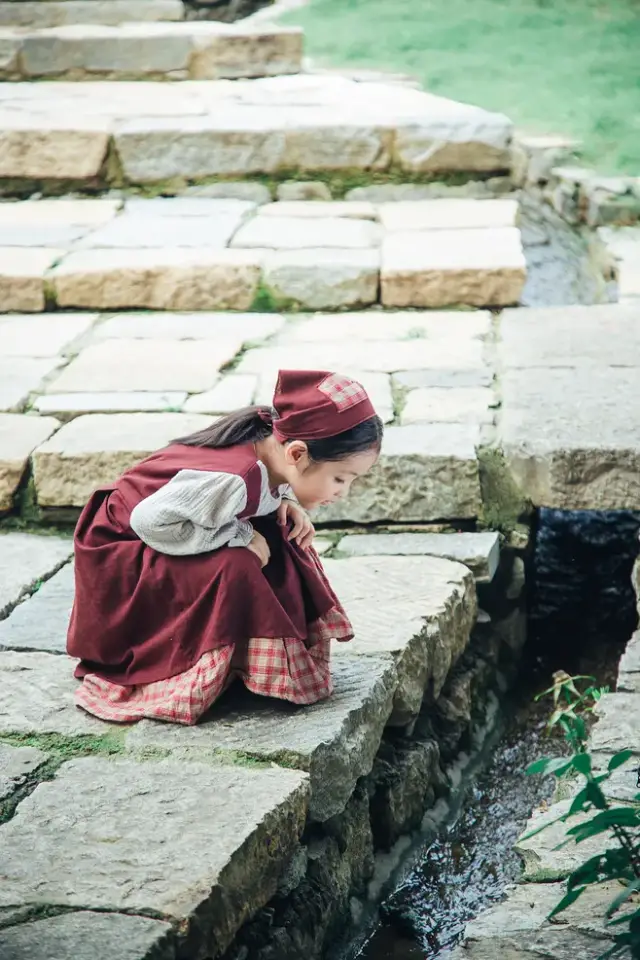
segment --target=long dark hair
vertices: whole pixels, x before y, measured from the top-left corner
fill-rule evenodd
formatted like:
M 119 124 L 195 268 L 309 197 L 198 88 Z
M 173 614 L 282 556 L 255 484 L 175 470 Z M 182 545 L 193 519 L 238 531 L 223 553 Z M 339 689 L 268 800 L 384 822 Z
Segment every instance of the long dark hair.
M 265 406 L 249 406 L 233 412 L 219 419 L 209 427 L 173 441 L 182 445 L 216 448 L 221 448 L 252 443 L 269 437 L 274 432 L 270 419 L 273 414 L 272 408 Z M 353 455 L 375 449 L 380 450 L 383 434 L 383 424 L 379 416 L 374 416 L 360 424 L 335 436 L 323 439 L 305 441 L 312 461 L 318 462 L 343 460 Z

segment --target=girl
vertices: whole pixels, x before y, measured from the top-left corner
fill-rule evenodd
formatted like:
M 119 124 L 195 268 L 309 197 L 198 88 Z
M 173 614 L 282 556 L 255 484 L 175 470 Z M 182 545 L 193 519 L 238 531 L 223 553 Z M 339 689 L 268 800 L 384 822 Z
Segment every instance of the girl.
M 78 706 L 107 721 L 128 722 L 147 717 L 194 725 L 236 676 L 253 692 L 305 705 L 330 696 L 332 689 L 329 659 L 329 639 L 348 640 L 353 636 L 349 621 L 326 579 L 312 544 L 314 530 L 305 511 L 344 497 L 354 479 L 364 475 L 379 457 L 383 428 L 363 387 L 353 380 L 326 372 L 280 371 L 272 409 L 253 406 L 224 417 L 206 429 L 176 441 L 126 472 L 114 485 L 96 491 L 82 513 L 75 534 L 75 598 L 68 634 L 68 653 L 81 659 L 75 674 L 84 681 L 75 695 Z

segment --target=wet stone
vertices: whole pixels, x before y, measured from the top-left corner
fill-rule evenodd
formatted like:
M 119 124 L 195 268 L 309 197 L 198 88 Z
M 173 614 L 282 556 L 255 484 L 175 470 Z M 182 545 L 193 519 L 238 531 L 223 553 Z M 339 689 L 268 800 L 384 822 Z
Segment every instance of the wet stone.
M 0 742 L 0 802 L 7 799 L 24 784 L 28 776 L 35 771 L 47 760 L 47 755 L 42 751 L 32 747 L 16 747 Z M 0 950 L 2 947 L 2 941 L 0 932 Z M 0 953 L 4 959 L 6 954 Z M 0 805 L 0 814 L 2 809 Z
M 0 905 L 58 906 L 132 914 L 156 913 L 180 922 L 185 932 L 191 926 L 192 947 L 197 953 L 218 955 L 226 949 L 239 927 L 275 894 L 278 879 L 296 847 L 305 822 L 308 791 L 307 777 L 298 771 L 168 762 L 92 758 L 67 761 L 52 781 L 40 785 L 21 804 L 15 817 L 0 828 L 3 876 Z
M 499 536 L 496 532 L 476 533 L 401 533 L 349 535 L 341 539 L 338 548 L 341 553 L 351 557 L 374 556 L 428 556 L 439 557 L 462 563 L 472 571 L 477 582 L 488 582 L 492 580 L 497 569 L 500 555 L 500 543 Z
M 66 653 L 66 643 L 67 631 L 74 595 L 74 573 L 72 564 L 68 564 L 43 584 L 31 597 L 19 604 L 5 620 L 0 622 L 0 650 L 39 651 L 60 654 Z M 71 553 L 72 541 L 65 541 L 67 548 L 67 555 Z
M 134 754 L 152 748 L 169 750 L 174 757 L 182 759 L 212 758 L 231 759 L 239 755 L 277 763 L 309 772 L 311 791 L 309 813 L 313 819 L 323 821 L 343 810 L 359 778 L 370 772 L 386 724 L 390 715 L 397 680 L 395 668 L 391 659 L 369 658 L 366 663 L 342 660 L 335 662 L 333 669 L 334 693 L 330 699 L 310 706 L 299 707 L 250 695 L 245 689 L 233 688 L 210 711 L 208 718 L 194 727 L 185 728 L 143 720 L 126 736 L 126 749 Z
M 55 573 L 58 569 L 69 560 L 73 552 L 73 543 L 71 539 L 22 533 L 10 532 L 0 536 L 0 618 L 7 615 L 10 610 L 25 594 L 30 592 L 38 583 Z M 0 622 L 0 630 L 5 626 Z
M 350 560 L 338 559 L 324 561 L 326 572 L 353 625 L 355 636 L 351 643 L 335 645 L 334 654 L 338 663 L 355 658 L 365 664 L 370 657 L 392 656 L 396 664 L 398 679 L 390 724 L 406 725 L 417 716 L 426 690 L 430 682 L 437 697 L 451 668 L 467 646 L 476 615 L 476 599 L 472 577 L 465 567 L 440 558 L 362 557 Z
M 36 417 L 19 414 L 0 414 L 0 513 L 12 509 L 15 494 L 18 490 L 30 456 L 34 449 L 49 438 L 59 426 L 59 421 L 51 417 Z M 0 582 L 0 599 L 3 593 L 3 586 Z M 11 583 L 11 577 L 8 573 L 6 583 Z M 23 577 L 23 569 L 18 576 Z M 0 602 L 0 608 L 4 605 Z
M 111 960 L 116 957 L 120 960 L 143 960 L 152 954 L 155 960 L 174 960 L 175 952 L 172 945 L 171 926 L 167 923 L 142 917 L 84 911 L 77 911 L 18 925 L 0 931 L 0 954 L 7 960 L 64 960 L 68 957 L 77 957 L 83 960 Z

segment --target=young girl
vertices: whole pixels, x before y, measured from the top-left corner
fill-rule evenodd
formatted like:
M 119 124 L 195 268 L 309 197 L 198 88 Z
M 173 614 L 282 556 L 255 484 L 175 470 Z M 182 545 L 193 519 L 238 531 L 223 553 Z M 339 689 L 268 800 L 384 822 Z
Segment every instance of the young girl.
M 311 542 L 315 531 L 305 511 L 344 497 L 354 479 L 364 475 L 379 457 L 383 428 L 364 389 L 354 380 L 325 372 L 280 371 L 272 409 L 253 406 L 224 417 L 206 429 L 176 441 L 126 472 L 114 485 L 96 491 L 82 513 L 75 534 L 75 600 L 68 633 L 68 652 L 81 660 L 75 675 L 84 681 L 75 695 L 78 706 L 107 721 L 128 722 L 147 717 L 194 725 L 236 676 L 253 692 L 308 705 L 332 693 L 329 639 L 350 640 L 353 634 L 348 619 L 326 579 Z

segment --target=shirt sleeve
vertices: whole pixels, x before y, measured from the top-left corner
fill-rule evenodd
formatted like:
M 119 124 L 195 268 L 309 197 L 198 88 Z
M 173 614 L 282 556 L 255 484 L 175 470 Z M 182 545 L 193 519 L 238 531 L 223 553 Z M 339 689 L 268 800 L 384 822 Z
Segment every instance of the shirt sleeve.
M 131 514 L 130 526 L 142 541 L 159 552 L 174 555 L 192 555 L 211 551 L 224 546 L 247 546 L 253 537 L 253 527 L 248 521 L 237 519 L 247 506 L 247 488 L 244 480 L 239 475 L 188 469 L 179 471 L 172 479 L 153 494 L 136 505 Z

